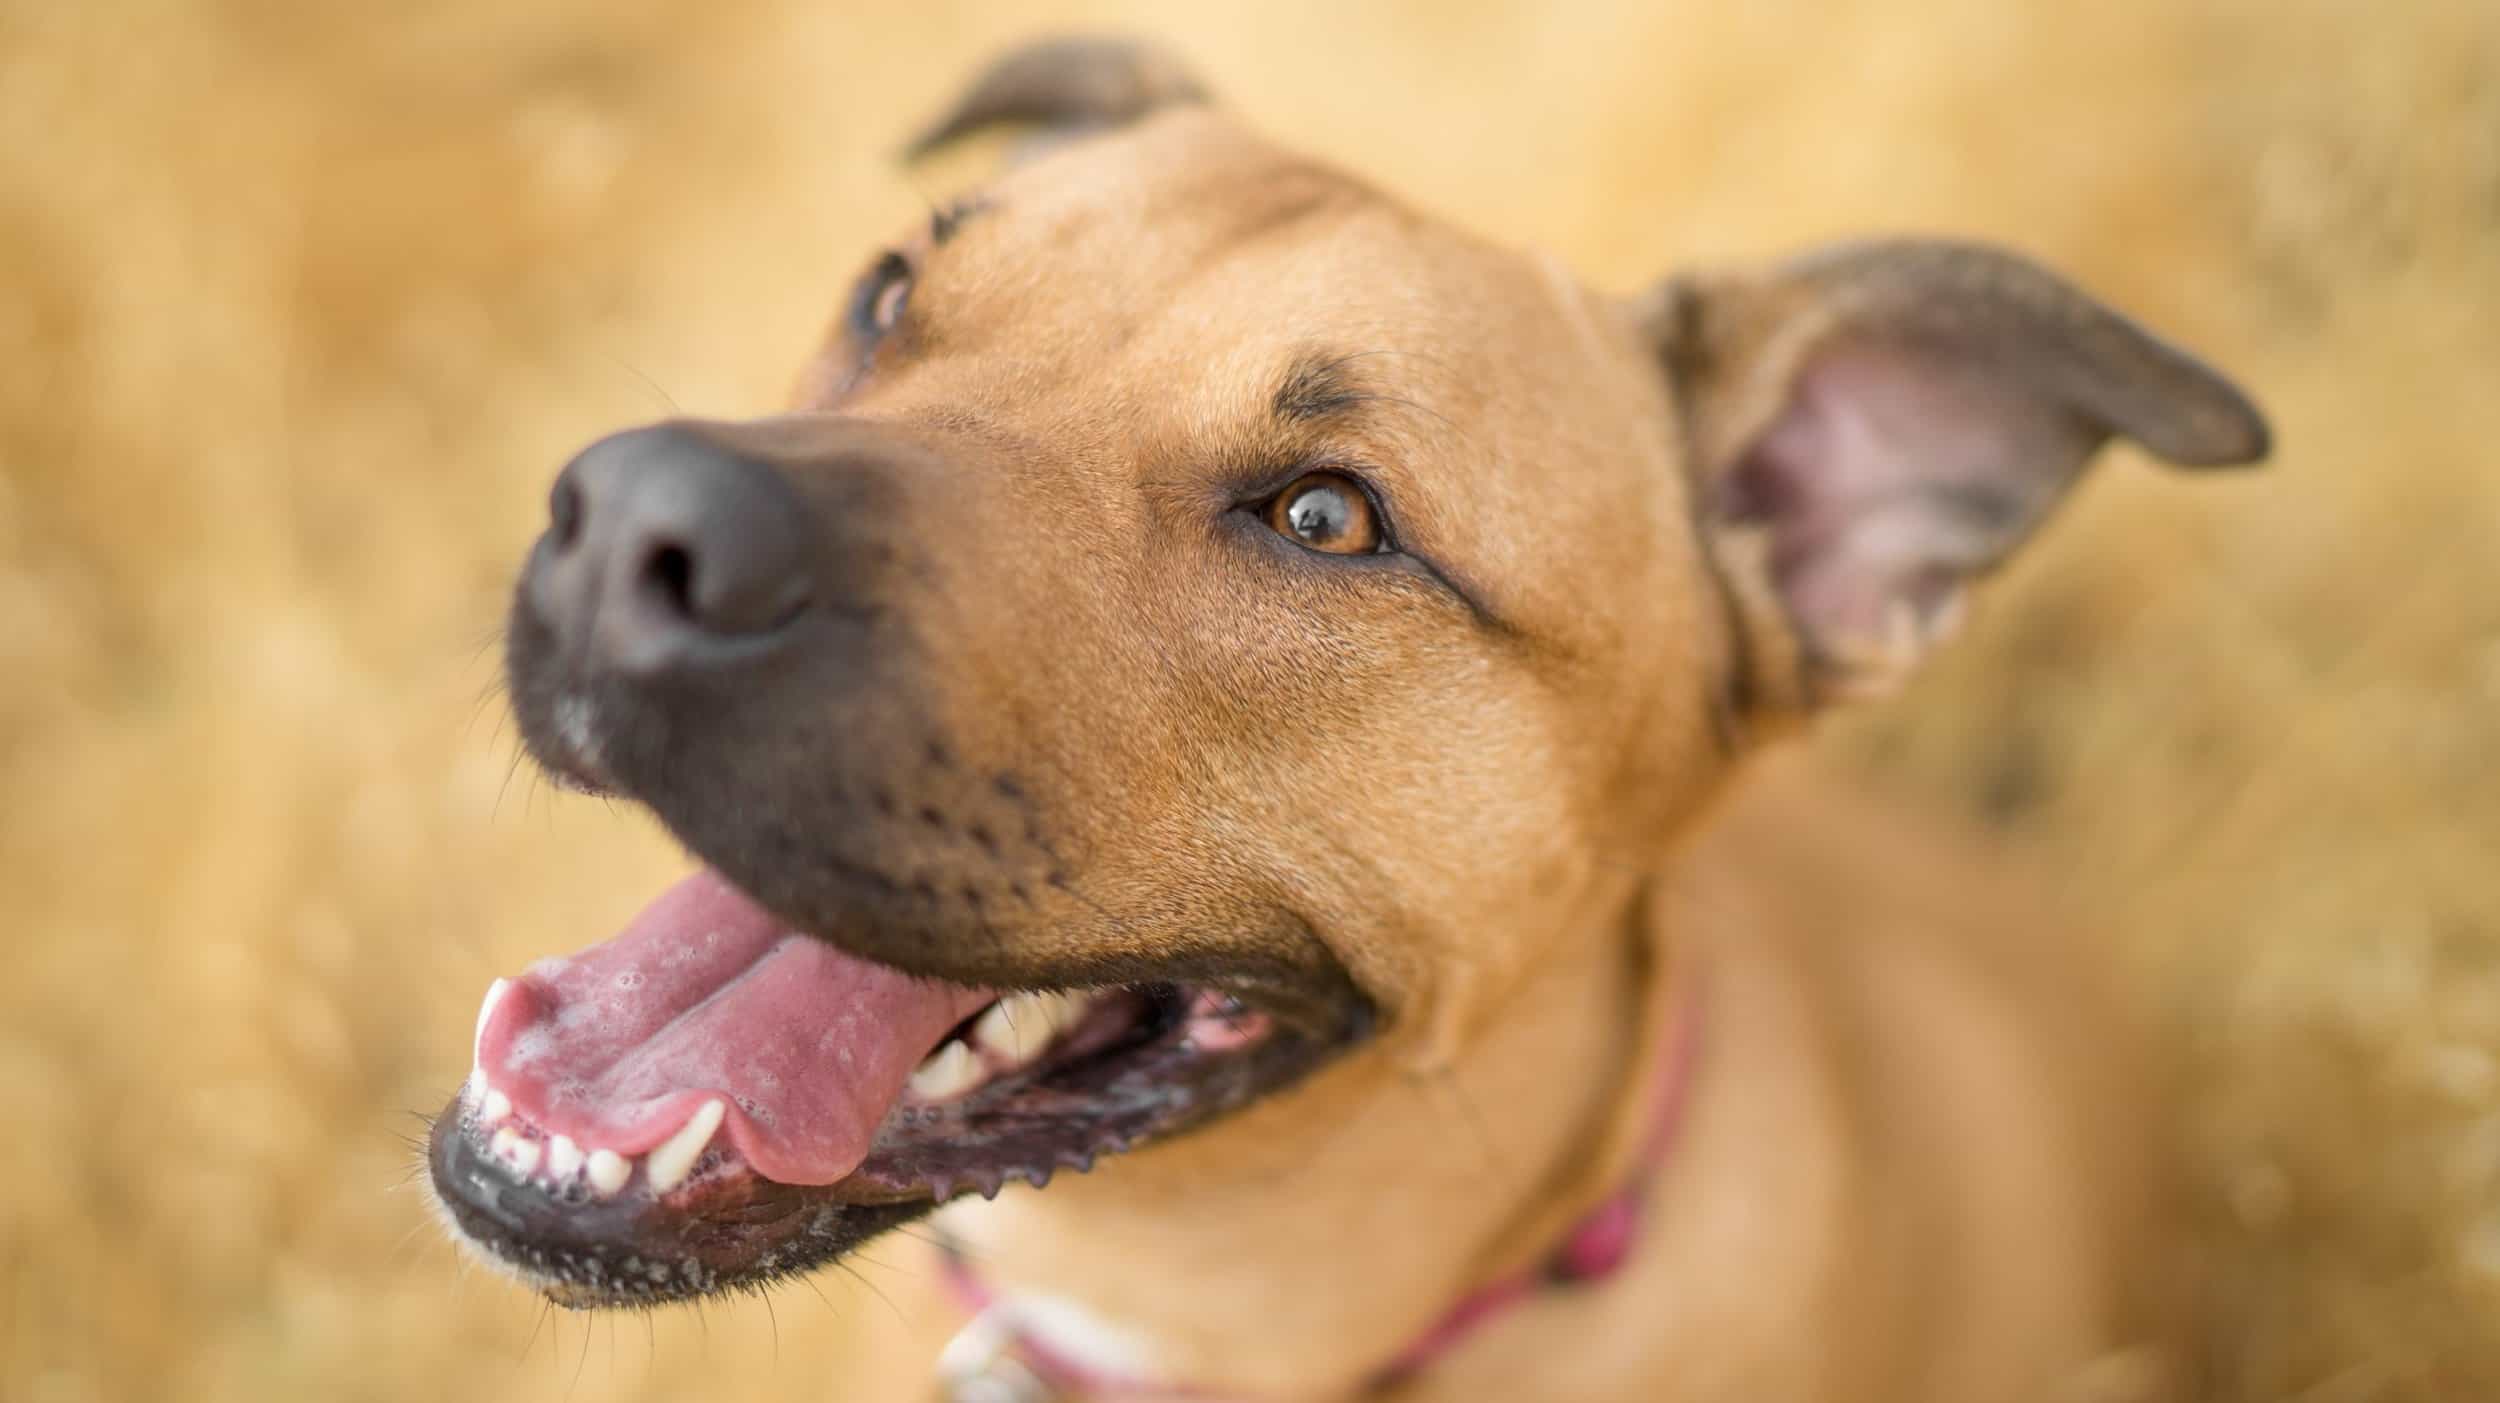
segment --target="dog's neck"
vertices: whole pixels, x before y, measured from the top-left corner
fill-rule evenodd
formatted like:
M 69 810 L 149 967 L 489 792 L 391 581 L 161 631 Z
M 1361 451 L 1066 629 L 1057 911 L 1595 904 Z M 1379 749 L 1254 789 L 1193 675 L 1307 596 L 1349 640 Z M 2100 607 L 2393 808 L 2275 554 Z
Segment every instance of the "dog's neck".
M 1052 1344 L 1108 1374 L 1178 1381 L 1248 1398 L 1348 1396 L 1478 1287 L 1533 1263 L 1634 1170 L 1651 1126 L 1652 1077 L 1672 1016 L 1662 944 L 1637 893 L 1624 892 L 1599 932 L 1545 960 L 1444 1068 L 1405 1068 L 1388 1045 L 1355 1056 L 1295 1094 L 1245 1113 L 1222 1130 L 1101 1166 L 1093 1175 L 950 1213 L 947 1223 L 990 1288 L 1064 1326 Z

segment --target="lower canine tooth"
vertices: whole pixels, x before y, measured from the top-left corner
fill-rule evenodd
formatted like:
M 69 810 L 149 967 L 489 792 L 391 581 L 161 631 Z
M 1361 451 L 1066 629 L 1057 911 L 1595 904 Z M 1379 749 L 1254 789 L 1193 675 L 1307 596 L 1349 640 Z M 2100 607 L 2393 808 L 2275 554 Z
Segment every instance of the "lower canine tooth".
M 513 1107 L 508 1095 L 491 1087 L 486 1090 L 479 1103 L 477 1118 L 481 1125 L 496 1125 L 511 1115 Z
M 603 1148 L 591 1151 L 585 1161 L 587 1177 L 593 1189 L 603 1197 L 612 1196 L 623 1188 L 631 1175 L 631 1163 L 615 1151 Z
M 683 1182 L 725 1117 L 724 1102 L 708 1099 L 674 1135 L 649 1153 L 645 1163 L 650 1185 L 654 1193 L 667 1193 Z
M 510 1166 L 518 1174 L 526 1176 L 534 1170 L 540 1158 L 541 1148 L 538 1142 L 520 1134 L 508 1126 L 496 1131 L 490 1140 L 489 1151 Z
M 949 1040 L 944 1046 L 925 1060 L 911 1077 L 909 1087 L 912 1094 L 927 1102 L 950 1100 L 973 1088 L 981 1080 L 982 1069 L 978 1059 L 964 1043 L 958 1040 Z

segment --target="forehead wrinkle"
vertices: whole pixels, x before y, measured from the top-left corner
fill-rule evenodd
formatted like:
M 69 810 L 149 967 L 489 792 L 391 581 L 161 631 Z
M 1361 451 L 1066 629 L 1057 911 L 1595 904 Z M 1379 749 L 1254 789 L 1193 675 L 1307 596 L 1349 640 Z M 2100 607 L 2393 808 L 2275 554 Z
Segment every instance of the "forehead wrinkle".
M 1209 198 L 1197 189 L 1177 192 L 1192 210 L 1206 211 L 1213 220 L 1196 258 L 1203 266 L 1267 244 L 1277 243 L 1328 213 L 1353 207 L 1362 198 L 1359 188 L 1336 174 L 1308 164 L 1294 163 L 1244 179 L 1223 180 L 1220 198 Z
M 1214 131 L 1201 122 L 1194 126 L 1175 113 L 1175 121 L 1144 133 L 1139 144 L 1150 152 L 1146 214 L 1156 221 L 1195 229 L 1202 259 L 1277 240 L 1335 212 L 1349 213 L 1379 199 L 1365 183 L 1348 172 L 1307 155 L 1279 147 L 1229 126 Z

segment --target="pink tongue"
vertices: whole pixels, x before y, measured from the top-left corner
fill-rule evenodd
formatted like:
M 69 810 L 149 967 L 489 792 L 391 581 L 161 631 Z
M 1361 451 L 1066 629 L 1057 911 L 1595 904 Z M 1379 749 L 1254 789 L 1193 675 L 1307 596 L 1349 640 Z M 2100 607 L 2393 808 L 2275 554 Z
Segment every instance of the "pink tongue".
M 827 943 L 797 934 L 707 869 L 664 892 L 617 936 L 570 957 L 545 960 L 491 992 L 477 1032 L 477 1061 L 488 1082 L 547 1133 L 568 1135 L 583 1149 L 640 1155 L 666 1140 L 709 1098 L 727 1103 L 726 1133 L 754 1170 L 778 1182 L 813 1185 L 834 1182 L 854 1171 L 917 1064 L 948 1029 L 995 996 L 983 991 L 927 981 L 846 955 Z

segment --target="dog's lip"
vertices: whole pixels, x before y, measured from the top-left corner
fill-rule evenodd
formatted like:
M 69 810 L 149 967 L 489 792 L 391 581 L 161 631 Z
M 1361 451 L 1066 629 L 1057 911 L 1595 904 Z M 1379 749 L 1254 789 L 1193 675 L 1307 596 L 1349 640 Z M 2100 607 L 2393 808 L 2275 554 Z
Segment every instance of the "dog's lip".
M 878 1124 L 837 1174 L 792 1175 L 773 1139 L 756 1133 L 753 1120 L 771 1120 L 772 1111 L 704 1088 L 688 1087 L 666 1094 L 652 1116 L 636 1115 L 619 1135 L 581 1134 L 579 1121 L 557 1122 L 520 1104 L 480 1065 L 455 1099 L 454 1113 L 517 1180 L 535 1182 L 571 1202 L 631 1196 L 664 1198 L 715 1170 L 735 1171 L 792 1188 L 826 1188 L 845 1201 L 874 1201 L 924 1194 L 943 1200 L 967 1185 L 993 1194 L 1007 1176 L 1039 1178 L 1058 1167 L 1086 1167 L 1099 1152 L 1125 1148 L 1145 1127 L 1109 1102 L 1154 1088 L 1101 1079 L 1096 1065 L 1151 1052 L 1158 1041 L 1182 1056 L 1229 1053 L 1258 1043 L 1274 1029 L 1271 1019 L 1224 995 L 1157 985 L 1149 989 L 1013 993 L 983 1002 L 938 1039 L 892 1098 L 879 1097 Z M 1055 1144 L 986 1175 L 925 1167 L 928 1147 L 964 1124 L 995 1139 L 998 1129 L 981 1125 L 982 1114 L 1006 1098 L 1024 1119 L 1062 1115 L 1090 1097 L 1105 1101 L 1084 1139 Z M 512 982 L 499 980 L 490 991 L 480 1025 L 500 1023 L 516 996 Z
M 489 1028 L 516 1018 L 515 985 L 504 984 L 481 1011 L 481 1065 L 433 1128 L 428 1158 L 439 1199 L 463 1238 L 568 1306 L 645 1303 L 762 1282 L 832 1258 L 860 1239 L 967 1192 L 994 1194 L 1011 1178 L 1042 1185 L 1059 1169 L 1088 1170 L 1096 1158 L 1217 1118 L 1333 1059 L 1369 1025 L 1366 1014 L 1341 1009 L 1320 1037 L 1209 986 L 1160 985 L 1050 994 L 1068 1005 L 1051 1039 L 1026 1060 L 970 1090 L 933 1081 L 930 1096 L 904 1085 L 855 1164 L 830 1182 L 798 1183 L 772 1177 L 754 1162 L 751 1110 L 689 1087 L 632 1137 L 605 1145 L 540 1123 L 488 1074 Z M 915 1083 L 933 1058 L 978 1038 L 1003 1005 L 968 988 L 954 1004 L 969 1015 L 931 1032 L 934 1053 L 913 1070 Z M 1030 1017 L 1034 996 L 1017 995 Z
M 1142 1021 L 1132 1041 L 1044 1068 L 1029 1085 L 1009 1088 L 985 1107 L 979 1094 L 951 1106 L 897 1105 L 861 1168 L 835 1184 L 782 1184 L 754 1171 L 728 1143 L 706 1145 L 668 1192 L 650 1193 L 647 1158 L 620 1192 L 601 1194 L 578 1163 L 560 1184 L 541 1172 L 518 1172 L 502 1141 L 521 1121 L 507 1106 L 495 1122 L 476 1087 L 464 1088 L 433 1127 L 427 1156 L 440 1207 L 466 1245 L 569 1308 L 648 1304 L 758 1286 L 834 1259 L 861 1241 L 965 1193 L 995 1194 L 1011 1179 L 1044 1186 L 1059 1169 L 1089 1170 L 1095 1159 L 1221 1116 L 1335 1058 L 1347 1045 L 1313 1043 L 1269 1021 L 1245 1026 L 1254 1035 L 1208 1053 L 1187 1046 L 1188 1004 L 1176 989 L 1161 1006 L 1166 1019 Z M 529 1170 L 546 1165 L 544 1142 L 533 1141 Z
M 478 1013 L 469 1099 L 522 1173 L 588 1174 L 612 1194 L 623 1166 L 642 1166 L 656 1192 L 670 1191 L 718 1141 L 761 1175 L 785 1184 L 826 1185 L 850 1178 L 891 1127 L 894 1108 L 916 1099 L 951 1103 L 990 1083 L 1019 1078 L 1049 1056 L 1062 1061 L 1116 1044 L 1137 1027 L 1180 1024 L 1183 1043 L 1200 1053 L 1234 1048 L 1266 1035 L 1275 1018 L 1211 987 L 1153 985 L 1164 997 L 1113 989 L 1005 992 L 900 971 L 793 928 L 709 868 L 667 889 L 613 937 L 491 985 Z M 520 1142 L 507 1119 L 532 1132 Z

